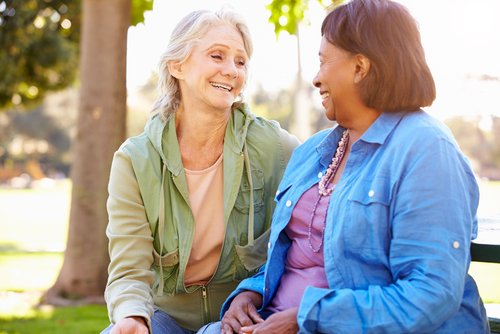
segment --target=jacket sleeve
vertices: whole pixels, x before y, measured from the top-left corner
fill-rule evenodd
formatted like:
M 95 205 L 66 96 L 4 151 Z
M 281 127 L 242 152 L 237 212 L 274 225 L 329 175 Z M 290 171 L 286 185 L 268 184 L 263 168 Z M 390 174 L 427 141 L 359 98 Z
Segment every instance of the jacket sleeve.
M 332 333 L 428 333 L 436 330 L 459 309 L 463 297 L 465 280 L 470 261 L 469 248 L 476 222 L 476 210 L 478 203 L 478 188 L 473 174 L 467 162 L 454 143 L 447 139 L 434 137 L 433 141 L 422 144 L 410 151 L 410 155 L 400 157 L 406 160 L 407 167 L 393 190 L 391 208 L 389 258 L 387 262 L 392 276 L 392 284 L 385 286 L 371 285 L 364 289 L 323 289 L 311 287 L 306 289 L 299 308 L 298 321 L 301 333 L 327 332 Z
M 280 145 L 282 149 L 282 164 L 283 170 L 285 169 L 290 158 L 295 148 L 300 145 L 300 142 L 297 137 L 291 134 L 285 130 L 279 127 Z
M 150 320 L 153 313 L 153 303 L 151 287 L 154 277 L 154 272 L 150 270 L 153 259 L 153 242 L 151 230 L 145 212 L 137 181 L 134 175 L 130 158 L 120 150 L 114 156 L 112 164 L 108 189 L 109 194 L 107 205 L 109 221 L 106 233 L 109 240 L 109 250 L 110 260 L 108 281 L 105 293 L 109 316 L 112 323 L 129 316 L 140 316 L 146 319 L 151 331 Z

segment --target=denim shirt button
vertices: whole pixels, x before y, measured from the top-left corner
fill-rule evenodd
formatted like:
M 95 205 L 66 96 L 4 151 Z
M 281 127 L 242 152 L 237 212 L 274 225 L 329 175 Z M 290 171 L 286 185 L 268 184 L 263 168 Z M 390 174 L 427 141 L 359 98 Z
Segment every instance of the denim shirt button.
M 375 191 L 372 189 L 368 192 L 368 196 L 371 198 L 375 195 Z
M 454 241 L 453 243 L 453 247 L 454 249 L 458 249 L 460 247 L 460 243 L 458 241 Z
M 289 200 L 287 200 L 285 204 L 287 206 L 285 207 L 290 207 L 292 204 L 293 203 Z
M 280 190 L 278 189 L 276 192 L 276 196 L 280 194 Z
M 323 174 L 322 172 L 319 172 L 317 176 L 319 177 L 317 178 L 322 178 Z

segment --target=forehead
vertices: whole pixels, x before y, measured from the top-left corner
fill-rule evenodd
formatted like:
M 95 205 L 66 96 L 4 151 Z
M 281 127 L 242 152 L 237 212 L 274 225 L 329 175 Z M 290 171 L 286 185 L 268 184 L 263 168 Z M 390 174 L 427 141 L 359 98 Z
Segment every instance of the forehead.
M 219 46 L 228 48 L 233 49 L 246 55 L 245 45 L 241 34 L 234 26 L 227 24 L 220 24 L 209 28 L 205 34 L 200 40 L 198 45 L 202 49 L 208 49 L 214 46 Z
M 319 51 L 319 56 L 328 58 L 331 57 L 335 57 L 345 52 L 344 50 L 338 47 L 331 43 L 323 36 L 321 40 Z

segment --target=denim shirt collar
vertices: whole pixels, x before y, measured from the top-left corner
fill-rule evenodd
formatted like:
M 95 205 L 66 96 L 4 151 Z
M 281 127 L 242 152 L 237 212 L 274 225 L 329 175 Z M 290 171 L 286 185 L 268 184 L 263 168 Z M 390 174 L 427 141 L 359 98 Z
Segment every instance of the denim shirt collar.
M 364 133 L 359 140 L 363 142 L 381 145 L 383 145 L 387 138 L 401 120 L 408 112 L 383 112 Z M 333 151 L 337 146 L 340 139 L 345 128 L 339 125 L 332 129 L 320 143 L 316 146 L 316 150 L 320 156 L 320 163 L 326 168 L 329 164 L 331 160 Z

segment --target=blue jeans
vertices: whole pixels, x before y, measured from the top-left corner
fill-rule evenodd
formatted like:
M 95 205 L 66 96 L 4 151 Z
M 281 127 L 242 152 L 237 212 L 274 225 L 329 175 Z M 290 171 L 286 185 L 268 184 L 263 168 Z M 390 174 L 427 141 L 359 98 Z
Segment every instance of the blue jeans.
M 221 330 L 221 321 L 217 322 L 210 323 L 204 326 L 198 330 L 197 334 L 220 334 Z
M 152 334 L 194 334 L 195 332 L 185 329 L 179 326 L 169 315 L 164 312 L 159 310 L 155 310 L 154 314 L 151 320 L 152 330 Z M 100 333 L 103 334 L 109 334 L 113 325 L 110 325 Z M 208 334 L 213 332 L 204 332 Z M 218 332 L 220 334 L 220 328 Z

